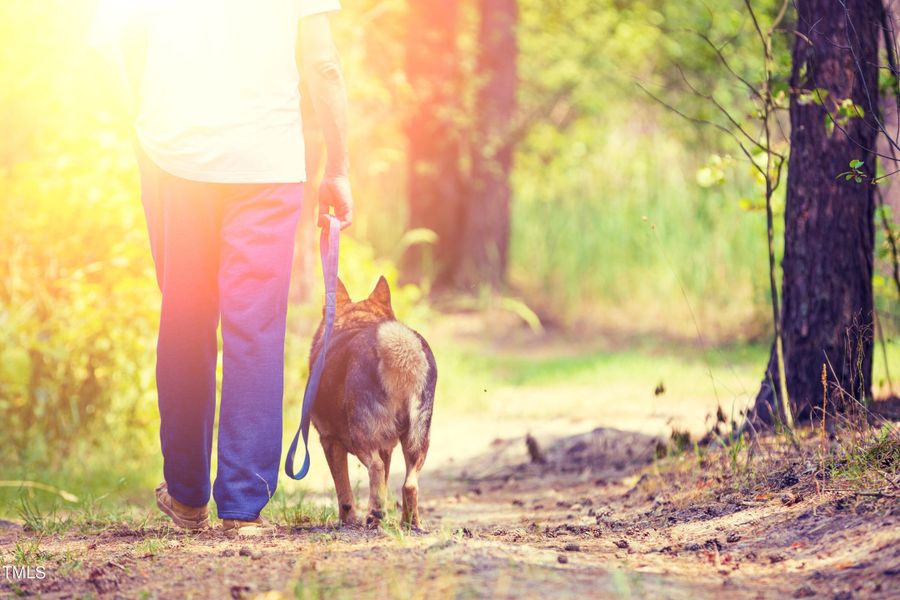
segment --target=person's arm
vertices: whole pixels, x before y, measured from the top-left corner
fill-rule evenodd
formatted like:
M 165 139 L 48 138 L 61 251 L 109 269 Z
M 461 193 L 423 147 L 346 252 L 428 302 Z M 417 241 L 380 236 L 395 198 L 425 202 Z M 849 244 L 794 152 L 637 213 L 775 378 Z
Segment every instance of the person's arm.
M 325 138 L 327 157 L 324 177 L 319 188 L 319 223 L 321 227 L 326 223 L 324 215 L 332 208 L 343 229 L 351 224 L 353 217 L 353 200 L 348 176 L 349 164 L 347 141 L 347 102 L 343 76 L 327 14 L 315 14 L 301 19 L 300 30 L 301 70 Z

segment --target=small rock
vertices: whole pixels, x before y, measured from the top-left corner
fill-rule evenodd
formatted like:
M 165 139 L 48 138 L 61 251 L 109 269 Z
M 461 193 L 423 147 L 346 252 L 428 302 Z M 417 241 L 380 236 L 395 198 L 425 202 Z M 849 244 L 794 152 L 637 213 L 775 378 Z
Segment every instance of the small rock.
M 740 540 L 741 536 L 734 532 L 730 532 L 726 537 L 726 542 L 729 543 L 734 543 Z
M 569 560 L 567 556 L 561 554 L 557 556 L 557 561 L 561 564 L 565 564 L 569 562 Z
M 794 598 L 799 598 L 812 597 L 816 595 L 816 592 L 809 586 L 803 586 L 799 588 L 794 592 Z
M 580 547 L 578 544 L 574 543 L 569 543 L 564 546 L 564 550 L 568 552 L 578 552 L 580 551 Z
M 722 545 L 720 541 L 716 538 L 712 538 L 705 541 L 704 547 L 709 550 L 713 550 L 722 551 Z
M 855 513 L 858 515 L 863 515 L 874 510 L 874 506 L 870 503 L 859 503 L 855 508 Z
M 241 547 L 239 551 L 239 555 L 242 556 L 247 557 L 251 557 L 253 554 L 251 550 L 247 547 Z
M 227 549 L 222 551 L 221 556 L 226 557 L 233 557 L 235 554 L 234 550 L 230 549 Z
M 626 540 L 622 539 L 617 540 L 613 542 L 617 547 L 621 549 L 625 549 L 629 548 L 629 544 Z
M 520 499 L 517 498 L 512 500 L 512 504 L 515 506 L 520 506 L 518 507 L 524 506 L 524 501 L 523 501 Z
M 789 492 L 782 495 L 780 499 L 783 505 L 790 506 L 802 500 L 802 496 Z
M 696 543 L 691 543 L 684 545 L 684 550 L 687 551 L 699 551 L 700 549 L 700 545 Z

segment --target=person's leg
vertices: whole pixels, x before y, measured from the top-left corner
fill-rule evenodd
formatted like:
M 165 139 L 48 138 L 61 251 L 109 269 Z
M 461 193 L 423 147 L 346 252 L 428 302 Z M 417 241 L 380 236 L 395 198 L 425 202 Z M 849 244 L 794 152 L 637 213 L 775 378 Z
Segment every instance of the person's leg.
M 160 417 L 160 437 L 164 463 L 164 476 L 170 496 L 185 505 L 199 507 L 207 505 L 210 494 L 210 461 L 215 409 L 218 316 L 219 312 L 217 284 L 219 248 L 220 203 L 216 185 L 183 180 L 164 172 L 139 153 L 142 197 L 158 282 L 162 296 L 157 352 L 156 376 Z
M 287 304 L 295 235 L 302 199 L 302 184 L 232 185 L 233 195 L 226 201 L 222 228 L 219 281 L 223 344 L 223 378 L 218 441 L 218 470 L 213 490 L 219 517 L 223 519 L 254 520 L 276 489 L 281 454 L 284 345 Z

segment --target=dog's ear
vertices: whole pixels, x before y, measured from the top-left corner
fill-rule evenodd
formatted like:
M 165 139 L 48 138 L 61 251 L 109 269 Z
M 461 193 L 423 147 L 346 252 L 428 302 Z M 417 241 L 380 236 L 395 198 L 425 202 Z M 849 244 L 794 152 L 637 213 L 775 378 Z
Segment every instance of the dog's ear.
M 336 301 L 337 305 L 347 304 L 352 302 L 346 288 L 339 277 L 337 281 L 336 296 Z
M 389 286 L 384 276 L 381 275 L 374 289 L 368 298 L 377 304 L 387 308 L 391 308 L 391 295 Z

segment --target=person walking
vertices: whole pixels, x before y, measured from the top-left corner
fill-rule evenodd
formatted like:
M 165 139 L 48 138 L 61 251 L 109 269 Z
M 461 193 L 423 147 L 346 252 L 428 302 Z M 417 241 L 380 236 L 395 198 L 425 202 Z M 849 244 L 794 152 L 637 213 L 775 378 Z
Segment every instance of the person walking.
M 135 103 L 135 145 L 141 179 L 141 195 L 162 302 L 157 347 L 156 375 L 164 481 L 156 488 L 156 504 L 179 528 L 200 529 L 210 527 L 208 503 L 212 492 L 224 531 L 247 534 L 265 525 L 259 515 L 276 489 L 281 453 L 285 324 L 294 244 L 306 176 L 298 81 L 302 73 L 328 147 L 325 174 L 318 191 L 320 216 L 333 210 L 344 229 L 353 221 L 353 201 L 348 176 L 346 97 L 343 78 L 328 15 L 340 9 L 339 0 L 120 0 L 101 7 L 95 27 L 96 44 L 112 44 Z M 218 432 L 217 471 L 212 489 L 209 481 L 216 402 L 217 327 L 222 323 L 223 371 Z

